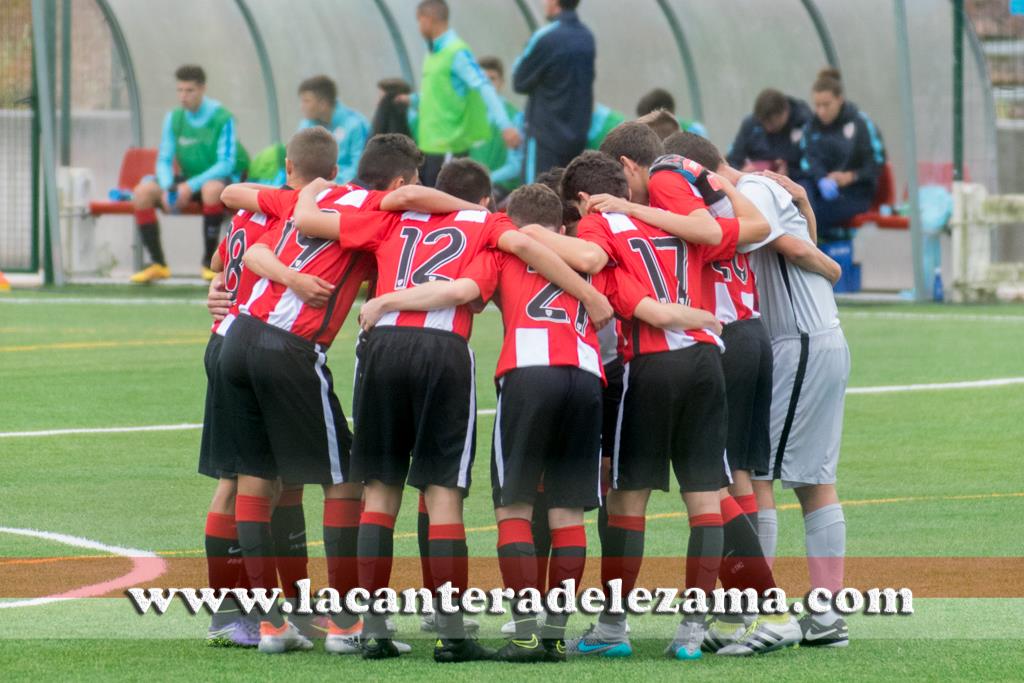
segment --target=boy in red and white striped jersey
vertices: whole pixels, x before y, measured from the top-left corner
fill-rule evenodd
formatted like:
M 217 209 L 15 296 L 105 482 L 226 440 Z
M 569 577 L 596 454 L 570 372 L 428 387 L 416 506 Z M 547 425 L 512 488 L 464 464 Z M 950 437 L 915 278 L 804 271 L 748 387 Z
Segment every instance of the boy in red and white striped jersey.
M 462 500 L 469 488 L 474 449 L 475 404 L 474 363 L 467 341 L 471 331 L 472 311 L 463 304 L 425 312 L 388 312 L 367 337 L 361 352 L 355 402 L 357 434 L 353 450 L 354 475 L 366 482 L 366 511 L 360 531 L 361 584 L 370 591 L 388 584 L 394 520 L 406 482 L 423 490 L 428 511 L 430 571 L 434 589 L 448 582 L 462 591 L 466 588 L 467 553 L 462 517 Z M 300 230 L 311 230 L 320 236 L 336 236 L 342 245 L 376 252 L 379 273 L 376 293 L 380 296 L 403 290 L 415 292 L 426 284 L 456 280 L 477 255 L 488 249 L 508 250 L 584 301 L 586 309 L 602 325 L 612 316 L 606 299 L 548 250 L 518 232 L 505 215 L 487 213 L 491 189 L 486 169 L 471 160 L 456 160 L 445 166 L 438 178 L 438 188 L 478 204 L 478 210 L 443 215 L 381 214 L 374 223 L 359 216 L 331 221 L 308 209 L 297 215 Z M 466 637 L 461 614 L 436 615 L 440 639 L 434 654 L 437 661 L 461 661 L 490 658 L 494 654 Z M 394 656 L 377 617 L 364 657 Z
M 539 484 L 543 482 L 553 545 L 548 583 L 554 587 L 571 578 L 579 585 L 585 562 L 584 510 L 599 506 L 603 376 L 597 334 L 580 302 L 512 255 L 492 252 L 481 254 L 454 283 L 433 283 L 411 290 L 393 292 L 364 304 L 361 314 L 363 327 L 372 327 L 384 314 L 413 308 L 430 310 L 478 299 L 496 299 L 502 312 L 505 335 L 496 373 L 499 398 L 492 445 L 492 488 L 498 528 L 498 559 L 506 586 L 517 591 L 541 586 L 531 525 Z M 564 637 L 567 615 L 549 615 L 539 633 L 535 615 L 516 612 L 514 635 L 497 656 L 504 661 L 547 661 L 564 659 Z M 562 202 L 552 190 L 541 185 L 527 185 L 510 195 L 508 217 L 519 227 L 529 224 L 561 233 Z M 639 289 L 642 312 L 678 329 L 715 324 L 712 314 L 673 304 L 659 304 L 646 297 L 639 285 L 626 280 L 623 284 L 632 297 Z M 609 297 L 616 309 L 636 310 L 640 301 L 619 298 L 616 280 L 630 277 L 615 268 L 596 274 L 591 283 Z

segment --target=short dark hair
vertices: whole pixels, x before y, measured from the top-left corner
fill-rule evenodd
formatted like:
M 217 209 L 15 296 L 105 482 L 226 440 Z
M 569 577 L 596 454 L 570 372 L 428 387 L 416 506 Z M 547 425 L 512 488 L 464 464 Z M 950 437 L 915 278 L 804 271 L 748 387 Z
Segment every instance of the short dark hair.
M 498 73 L 501 78 L 504 78 L 504 68 L 502 60 L 495 56 L 486 56 L 480 58 L 478 61 L 480 68 L 485 71 L 494 71 Z
M 621 198 L 628 198 L 628 186 L 621 163 L 601 152 L 593 151 L 586 151 L 574 159 L 566 168 L 561 181 L 561 197 L 568 202 L 577 201 L 579 193 L 596 194 L 606 193 Z
M 529 224 L 538 224 L 544 227 L 556 229 L 563 224 L 563 203 L 560 197 L 548 186 L 538 183 L 520 186 L 509 196 L 506 209 L 508 216 L 517 227 L 522 227 Z
M 206 76 L 205 72 L 201 66 L 193 64 L 187 64 L 179 67 L 175 72 L 175 77 L 178 82 L 193 82 L 203 86 L 206 82 Z
M 536 176 L 535 182 L 546 186 L 556 193 L 557 196 L 561 197 L 561 183 L 565 169 L 564 167 L 556 166 Z M 579 211 L 574 205 L 562 199 L 562 223 L 569 231 L 581 218 Z
M 753 113 L 756 120 L 763 123 L 784 113 L 788 110 L 789 106 L 788 100 L 782 92 L 773 88 L 766 88 L 759 93 L 755 101 Z
M 637 116 L 642 116 L 658 109 L 665 109 L 672 113 L 675 113 L 675 101 L 673 96 L 666 89 L 658 87 L 653 89 L 640 98 L 637 104 L 636 112 Z
M 331 133 L 321 126 L 316 126 L 301 130 L 294 134 L 288 142 L 286 149 L 286 155 L 292 162 L 296 174 L 304 180 L 311 181 L 317 178 L 325 178 L 332 181 L 335 175 L 334 171 L 338 156 L 338 147 L 337 142 Z
M 422 0 L 417 7 L 417 15 L 424 14 L 428 14 L 441 21 L 448 22 L 450 14 L 449 6 L 445 0 Z
M 710 171 L 715 172 L 723 162 L 723 157 L 717 147 L 708 139 L 690 132 L 680 131 L 667 138 L 664 143 L 666 153 L 679 155 L 692 160 L 700 164 Z
M 563 10 L 575 10 L 578 6 L 581 0 L 558 0 L 559 7 Z
M 841 97 L 844 91 L 841 74 L 839 70 L 831 67 L 826 67 L 819 72 L 815 81 L 812 87 L 812 92 L 830 92 L 837 97 Z
M 443 165 L 437 177 L 435 188 L 468 202 L 478 203 L 481 199 L 491 196 L 492 188 L 488 170 L 481 164 L 469 158 L 457 158 Z
M 317 75 L 306 79 L 301 82 L 298 88 L 299 95 L 308 92 L 320 99 L 333 104 L 337 98 L 337 87 L 334 81 L 326 75 Z
M 656 133 L 648 126 L 638 122 L 633 121 L 620 124 L 611 130 L 600 146 L 600 151 L 618 162 L 622 156 L 642 166 L 648 167 L 659 157 L 664 154 L 662 142 Z
M 411 183 L 423 161 L 423 155 L 411 138 L 398 133 L 377 134 L 369 139 L 360 158 L 357 175 L 359 181 L 366 184 L 370 189 L 381 190 L 386 189 L 396 177 L 403 177 L 407 183 Z
M 677 117 L 666 109 L 657 109 L 638 118 L 636 121 L 645 125 L 652 129 L 662 141 L 681 129 Z

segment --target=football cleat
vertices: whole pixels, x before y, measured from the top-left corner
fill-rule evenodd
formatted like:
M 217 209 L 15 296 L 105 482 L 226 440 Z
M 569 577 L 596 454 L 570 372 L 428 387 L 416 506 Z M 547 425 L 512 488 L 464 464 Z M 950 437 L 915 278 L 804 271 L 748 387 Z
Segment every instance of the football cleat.
M 167 266 L 158 264 L 153 264 L 137 272 L 130 277 L 130 282 L 134 284 L 145 284 L 169 278 L 171 276 L 171 272 Z
M 480 645 L 477 640 L 470 638 L 463 639 L 438 639 L 435 644 L 433 656 L 435 662 L 444 663 L 457 663 L 473 661 L 489 661 L 495 659 L 496 651 L 490 648 Z
M 822 625 L 815 620 L 812 615 L 807 615 L 798 622 L 802 632 L 802 638 L 800 645 L 806 647 L 845 647 L 849 645 L 849 633 L 848 626 L 844 619 L 839 618 L 829 626 Z
M 666 655 L 677 660 L 686 661 L 701 659 L 701 646 L 705 635 L 706 629 L 702 619 L 688 619 L 681 624 L 674 639 L 665 650 Z
M 567 653 L 566 642 L 562 639 L 542 639 L 542 643 L 545 650 L 546 656 L 545 662 L 562 662 L 566 661 Z
M 598 656 L 614 658 L 627 657 L 634 653 L 628 638 L 612 641 L 607 641 L 596 638 L 596 626 L 592 625 L 581 637 L 565 641 L 565 651 L 570 656 Z
M 207 281 L 211 281 L 215 278 L 217 273 L 208 267 L 204 266 L 201 269 L 201 276 L 203 280 Z
M 362 658 L 369 660 L 396 658 L 401 654 L 396 645 L 390 638 L 371 638 L 361 641 Z
M 704 652 L 715 653 L 724 647 L 740 640 L 748 630 L 748 625 L 742 621 L 737 622 L 731 621 L 725 621 L 719 618 L 714 618 L 708 624 L 701 648 Z
M 782 615 L 783 619 L 759 618 L 752 627 L 737 641 L 718 650 L 717 654 L 721 656 L 746 656 L 771 652 L 795 645 L 800 642 L 803 635 L 801 628 L 795 617 L 791 615 Z
M 309 650 L 313 649 L 313 643 L 302 635 L 294 625 L 286 621 L 281 627 L 275 627 L 268 621 L 261 621 L 260 626 L 260 638 L 258 646 L 259 651 L 268 654 L 278 654 L 293 650 Z
M 259 645 L 260 639 L 260 632 L 258 622 L 242 617 L 216 629 L 212 624 L 206 636 L 206 644 L 213 647 L 255 647 Z
M 294 624 L 301 634 L 308 639 L 313 640 L 321 640 L 326 637 L 332 624 L 329 617 L 322 615 L 313 616 L 309 615 L 300 615 L 297 614 L 289 616 L 289 621 Z
M 501 648 L 497 652 L 494 658 L 499 661 L 521 663 L 534 663 L 548 661 L 548 652 L 536 634 L 531 634 L 530 639 L 511 639 Z

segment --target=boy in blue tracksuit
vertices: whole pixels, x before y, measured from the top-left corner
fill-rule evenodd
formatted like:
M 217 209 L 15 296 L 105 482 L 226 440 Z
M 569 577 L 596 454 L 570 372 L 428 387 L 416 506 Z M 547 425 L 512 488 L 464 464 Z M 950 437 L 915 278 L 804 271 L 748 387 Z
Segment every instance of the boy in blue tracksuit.
M 368 120 L 362 114 L 343 105 L 337 98 L 337 88 L 333 80 L 326 76 L 320 75 L 305 79 L 300 85 L 298 90 L 303 118 L 299 125 L 299 130 L 321 125 L 333 134 L 338 144 L 338 175 L 334 180 L 339 183 L 346 183 L 355 178 L 359 160 L 370 134 L 370 126 Z
M 527 137 L 524 182 L 533 183 L 536 176 L 556 166 L 565 166 L 585 149 L 592 118 L 596 49 L 593 34 L 579 19 L 575 10 L 580 0 L 546 0 L 545 9 L 551 23 L 535 32 L 514 65 L 513 85 L 516 92 L 529 96 L 524 114 Z
M 801 142 L 801 171 L 805 176 L 801 183 L 806 186 L 817 222 L 819 238 L 825 242 L 849 239 L 848 223 L 852 217 L 869 209 L 875 196 L 881 169 L 885 162 L 885 153 L 880 134 L 872 121 L 851 102 L 845 100 L 839 72 L 833 69 L 824 69 L 812 87 L 814 116 L 805 127 Z

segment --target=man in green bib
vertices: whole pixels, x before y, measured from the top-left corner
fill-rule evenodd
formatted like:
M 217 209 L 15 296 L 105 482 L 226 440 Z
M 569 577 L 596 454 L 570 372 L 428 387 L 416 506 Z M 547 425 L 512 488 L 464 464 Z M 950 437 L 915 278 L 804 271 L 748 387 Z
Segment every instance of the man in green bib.
M 156 176 L 146 176 L 133 190 L 133 200 L 136 223 L 152 264 L 130 277 L 132 283 L 148 283 L 171 276 L 161 244 L 156 208 L 161 207 L 165 213 L 177 212 L 194 202 L 202 203 L 204 254 L 201 264 L 203 278 L 210 280 L 214 274 L 208 266 L 219 242 L 225 207 L 220 203 L 220 195 L 224 188 L 235 176 L 244 155 L 237 142 L 233 115 L 218 102 L 205 96 L 206 74 L 200 66 L 186 64 L 175 71 L 179 106 L 165 116 L 156 167 Z
M 498 94 L 475 60 L 468 46 L 449 26 L 449 9 L 445 0 L 424 0 L 416 7 L 419 30 L 428 43 L 428 53 L 424 61 L 420 92 L 417 101 L 416 137 L 418 146 L 425 154 L 425 163 L 420 175 L 424 185 L 432 186 L 442 165 L 451 158 L 466 156 L 473 146 L 490 138 L 492 121 L 500 130 L 505 146 L 510 149 L 518 147 L 521 141 L 519 132 L 513 124 Z

